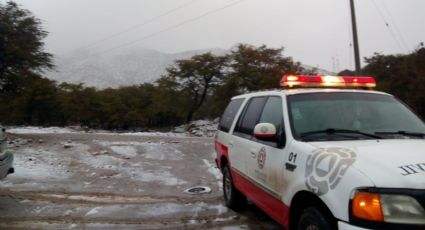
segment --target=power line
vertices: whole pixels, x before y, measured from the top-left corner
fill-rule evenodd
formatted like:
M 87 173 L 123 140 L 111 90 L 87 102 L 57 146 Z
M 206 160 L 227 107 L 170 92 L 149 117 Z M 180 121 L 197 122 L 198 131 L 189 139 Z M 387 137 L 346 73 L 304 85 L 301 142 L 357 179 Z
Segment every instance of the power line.
M 132 45 L 136 43 L 156 36 L 160 34 L 164 33 L 182 26 L 189 23 L 193 22 L 205 17 L 219 12 L 223 10 L 234 6 L 246 1 L 247 0 L 238 0 L 231 3 L 221 7 L 208 11 L 205 13 L 200 15 L 193 18 L 191 18 L 158 31 L 144 36 L 129 42 L 116 46 L 100 52 L 96 53 L 85 58 L 69 64 L 70 65 L 71 65 L 85 61 L 94 57 L 96 57 L 112 51 L 115 50 L 128 46 Z M 72 73 L 73 74 L 77 73 L 79 71 Z
M 384 22 L 385 25 L 393 38 L 399 47 L 401 51 L 406 51 L 392 29 L 391 29 L 390 25 L 386 19 L 385 16 L 375 1 L 376 0 L 372 0 L 372 2 L 379 14 Z
M 191 22 L 196 21 L 202 18 L 218 12 L 241 3 L 246 0 L 239 0 L 219 8 L 214 9 L 196 17 L 189 19 L 179 23 L 175 24 L 164 29 L 147 35 L 134 40 L 115 47 L 113 47 L 109 49 L 99 53 L 96 55 L 100 55 L 126 46 L 132 45 L 136 43 L 147 39 L 158 35 L 182 26 Z
M 142 27 L 157 20 L 161 18 L 169 15 L 173 13 L 189 6 L 195 3 L 201 1 L 199 0 L 193 0 L 189 2 L 188 2 L 172 9 L 162 14 L 153 17 L 142 23 L 138 24 L 135 25 L 126 29 L 110 35 L 104 38 L 91 43 L 85 46 L 80 47 L 66 53 L 68 53 L 80 49 L 89 48 L 93 47 L 99 44 L 121 35 Z
M 382 4 L 384 9 L 389 17 L 391 21 L 391 22 L 399 36 L 402 43 L 406 49 L 409 53 L 411 52 L 408 45 L 407 44 L 406 40 L 405 40 L 403 35 L 399 29 L 396 22 L 392 16 L 392 15 L 389 10 L 385 2 L 386 1 L 381 1 L 381 5 Z

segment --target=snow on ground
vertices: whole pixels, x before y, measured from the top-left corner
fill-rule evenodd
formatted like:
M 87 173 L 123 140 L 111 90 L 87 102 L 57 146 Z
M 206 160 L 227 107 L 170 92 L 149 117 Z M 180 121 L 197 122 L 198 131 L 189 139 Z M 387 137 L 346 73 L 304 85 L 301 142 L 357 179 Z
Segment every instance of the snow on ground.
M 98 214 L 96 213 L 99 213 L 99 209 L 103 208 L 101 207 L 96 207 L 92 209 L 88 212 L 87 212 L 86 216 Z
M 122 167 L 128 162 L 124 160 L 113 156 L 107 155 L 90 156 L 89 154 L 84 154 L 87 155 L 82 163 L 85 164 L 90 167 L 96 169 L 105 169 L 112 170 L 116 171 Z
M 170 171 L 163 167 L 161 167 L 162 169 L 161 171 L 157 170 L 153 171 L 144 171 L 139 169 L 141 168 L 137 168 L 125 169 L 126 173 L 130 175 L 133 180 L 135 180 L 145 182 L 158 182 L 165 185 L 169 186 L 173 186 L 186 184 L 189 183 L 185 181 L 172 174 Z
M 163 160 L 177 161 L 182 159 L 182 153 L 177 148 L 179 145 L 171 143 L 166 144 L 153 142 L 120 142 L 94 141 L 103 146 L 108 147 L 116 154 L 126 157 L 134 157 L 138 156 L 151 160 L 158 160 L 158 162 L 138 161 L 134 162 L 119 158 L 112 155 L 98 155 L 86 154 L 84 163 L 91 167 L 99 169 L 113 170 L 110 174 L 117 178 L 125 178 L 129 177 L 133 180 L 145 182 L 158 182 L 165 185 L 171 186 L 187 184 L 187 182 L 177 177 L 171 172 L 171 168 L 166 165 L 161 164 L 162 159 Z M 149 169 L 149 167 L 153 167 L 156 169 Z
M 110 147 L 115 153 L 128 157 L 133 157 L 137 155 L 136 148 L 133 146 L 110 146 Z
M 217 119 L 213 121 L 203 120 L 192 121 L 191 123 L 185 125 L 179 126 L 174 129 L 174 132 L 185 132 L 189 135 L 203 137 L 201 136 L 208 137 L 213 137 L 215 134 L 217 130 L 218 124 L 218 119 Z
M 184 137 L 187 135 L 185 134 L 176 133 L 168 132 L 121 132 L 119 133 L 101 133 L 104 134 L 111 134 L 116 135 L 116 134 L 120 135 L 131 136 L 150 136 L 167 137 Z
M 97 152 L 92 152 L 90 145 L 69 141 L 58 141 L 55 146 L 34 147 L 37 143 L 19 138 L 15 138 L 9 143 L 9 147 L 14 153 L 14 161 L 15 173 L 11 175 L 7 178 L 23 180 L 32 183 L 39 181 L 60 180 L 68 178 L 79 171 L 84 171 L 91 178 L 103 178 L 114 177 L 118 179 L 129 179 L 142 182 L 154 182 L 168 186 L 183 185 L 189 183 L 178 177 L 171 166 L 165 162 L 176 162 L 182 160 L 184 155 L 179 149 L 181 147 L 181 143 L 177 141 L 173 143 L 159 142 L 144 142 L 128 141 L 130 142 L 104 141 L 94 140 L 94 143 L 98 144 L 110 150 Z M 79 168 L 70 168 L 76 162 L 80 164 Z M 0 183 L 6 185 L 7 180 Z M 19 148 L 17 151 L 13 149 Z
M 155 143 L 141 143 L 143 147 L 145 150 L 144 156 L 148 159 L 163 160 L 167 159 L 169 160 L 173 160 L 177 161 L 182 159 L 184 154 L 179 150 L 177 149 L 178 145 L 176 144 Z M 168 154 L 166 153 L 171 153 L 170 152 L 174 154 Z
M 45 194 L 41 195 L 44 197 L 51 198 L 63 199 L 75 201 L 87 202 L 108 203 L 115 203 L 119 202 L 126 203 L 150 203 L 159 202 L 162 200 L 149 197 L 130 197 L 126 196 L 108 195 L 103 195 L 101 196 L 88 194 L 86 195 L 80 195 L 58 194 L 54 194 L 49 193 L 51 194 Z M 23 202 L 30 202 L 27 200 Z
M 71 173 L 60 158 L 54 152 L 50 152 L 46 150 L 39 150 L 30 148 L 26 148 L 21 150 L 18 154 L 14 153 L 14 167 L 20 170 L 15 170 L 15 173 L 9 176 L 30 180 L 47 180 L 45 179 L 58 180 L 65 179 L 71 175 Z
M 41 134 L 60 133 L 78 133 L 79 131 L 74 130 L 70 128 L 52 127 L 46 127 L 48 128 L 40 127 L 29 126 L 25 127 L 11 127 L 7 128 L 7 132 L 9 133 L 18 134 Z
M 129 204 L 125 205 L 117 204 L 103 204 L 102 206 L 82 207 L 75 209 L 71 215 L 83 214 L 84 216 L 92 218 L 107 218 L 112 216 L 116 218 L 127 218 L 131 217 L 140 219 L 153 218 L 160 216 L 166 218 L 170 218 L 174 216 L 185 214 L 189 218 L 193 218 L 211 215 L 220 216 L 229 212 L 229 209 L 222 204 L 212 204 L 199 201 L 201 202 L 194 202 L 189 204 L 183 203 L 165 202 L 146 204 Z M 44 212 L 55 212 L 54 207 L 50 207 Z M 232 214 L 230 217 L 235 218 Z
M 129 157 L 133 157 L 139 154 L 148 159 L 161 160 L 181 160 L 184 154 L 177 148 L 181 145 L 177 142 L 173 143 L 159 142 L 119 142 L 99 141 L 95 142 L 105 147 L 109 147 L 111 150 L 117 154 Z
M 209 161 L 207 159 L 203 159 L 203 161 L 205 165 L 208 169 L 208 172 L 212 174 L 217 180 L 220 180 L 222 176 L 220 170 L 214 165 Z
M 56 133 L 60 134 L 75 133 L 92 133 L 109 135 L 113 135 L 146 136 L 156 136 L 160 137 L 164 136 L 169 137 L 194 136 L 203 137 L 213 137 L 217 129 L 218 121 L 217 119 L 213 121 L 203 120 L 192 121 L 188 124 L 182 125 L 174 128 L 172 132 L 154 132 L 156 131 L 148 132 L 116 132 L 101 130 L 94 130 L 77 126 L 63 127 L 38 127 L 34 126 L 18 127 L 7 127 L 7 132 L 14 134 L 52 134 Z
M 21 135 L 11 135 L 7 145 L 15 154 L 15 172 L 0 182 L 0 187 L 5 188 L 0 195 L 0 214 L 2 218 L 1 229 L 21 228 L 56 229 L 72 228 L 79 229 L 141 229 L 157 229 L 163 227 L 185 229 L 198 229 L 233 230 L 248 229 L 252 214 L 240 216 L 224 206 L 222 202 L 221 172 L 217 169 L 214 161 L 213 144 L 212 139 L 202 138 L 181 138 L 193 135 L 186 133 L 179 137 L 143 137 L 125 136 L 115 133 L 116 137 L 95 133 L 80 135 L 67 135 L 71 132 L 83 132 L 50 128 L 45 130 L 41 128 L 32 128 L 20 133 L 38 132 L 43 134 L 27 136 Z M 196 185 L 208 186 L 212 189 L 211 193 L 193 196 L 183 193 L 184 189 Z M 16 217 L 22 217 L 28 221 L 16 221 Z M 199 122 L 204 128 L 208 127 L 208 123 Z M 67 219 L 77 220 L 70 224 Z
M 7 133 L 18 134 L 60 134 L 77 133 L 75 134 L 82 133 L 92 133 L 110 135 L 124 135 L 145 136 L 184 136 L 184 134 L 175 133 L 169 132 L 115 132 L 103 130 L 87 130 L 85 131 L 81 128 L 59 127 L 40 127 L 29 126 L 25 127 L 11 127 L 7 128 Z
M 214 176 L 217 182 L 219 190 L 222 190 L 222 174 L 220 170 L 216 167 L 215 163 L 213 163 L 210 161 L 206 159 L 203 159 L 203 162 L 206 167 L 208 172 Z M 213 159 L 215 158 L 215 154 L 216 153 L 212 154 L 214 158 L 211 159 Z

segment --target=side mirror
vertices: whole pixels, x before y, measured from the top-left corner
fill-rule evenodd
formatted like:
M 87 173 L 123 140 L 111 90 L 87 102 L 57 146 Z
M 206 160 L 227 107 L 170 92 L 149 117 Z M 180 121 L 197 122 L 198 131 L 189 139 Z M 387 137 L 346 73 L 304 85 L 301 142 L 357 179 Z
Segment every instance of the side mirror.
M 260 123 L 256 125 L 254 129 L 254 135 L 257 139 L 267 141 L 271 141 L 275 140 L 276 136 L 276 128 L 273 124 L 269 123 Z

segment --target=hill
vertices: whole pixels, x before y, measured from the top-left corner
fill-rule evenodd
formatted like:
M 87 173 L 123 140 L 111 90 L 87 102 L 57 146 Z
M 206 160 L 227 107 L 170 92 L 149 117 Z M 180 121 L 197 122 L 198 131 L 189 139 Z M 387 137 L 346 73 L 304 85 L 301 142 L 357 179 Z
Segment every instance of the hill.
M 137 49 L 125 50 L 118 52 L 96 55 L 97 52 L 93 50 L 78 51 L 55 59 L 56 70 L 47 73 L 46 77 L 59 82 L 78 83 L 82 83 L 86 86 L 90 86 L 98 88 L 102 88 L 135 85 L 156 80 L 166 72 L 166 68 L 173 64 L 175 60 L 189 58 L 194 55 L 210 51 L 214 54 L 223 54 L 227 51 L 221 49 L 199 50 L 170 54 L 152 50 L 139 48 Z
M 46 77 L 59 82 L 77 83 L 83 83 L 85 86 L 94 87 L 101 89 L 110 87 L 115 88 L 123 86 L 135 85 L 154 81 L 162 75 L 166 73 L 166 68 L 174 64 L 175 61 L 181 59 L 187 59 L 195 55 L 211 51 L 214 55 L 224 55 L 229 50 L 220 49 L 200 50 L 196 50 L 170 54 L 148 49 L 141 48 L 129 49 L 98 55 L 100 51 L 92 50 L 82 50 L 55 58 L 56 71 L 47 72 Z M 328 75 L 333 73 L 318 68 L 318 73 Z M 312 66 L 304 65 L 302 66 L 307 69 L 315 69 Z

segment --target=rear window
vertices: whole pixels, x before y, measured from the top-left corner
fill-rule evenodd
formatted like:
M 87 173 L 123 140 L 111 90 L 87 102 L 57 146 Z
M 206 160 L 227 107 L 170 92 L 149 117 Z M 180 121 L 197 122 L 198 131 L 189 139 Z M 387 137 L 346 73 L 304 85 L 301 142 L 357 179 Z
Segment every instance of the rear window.
M 235 130 L 235 132 L 243 133 L 244 134 L 248 135 L 247 138 L 248 138 L 253 134 L 253 130 L 258 121 L 264 106 L 264 104 L 267 98 L 265 97 L 253 97 L 249 102 L 245 110 L 244 115 L 239 118 L 238 126 Z
M 244 99 L 240 98 L 242 99 L 236 99 L 232 100 L 226 108 L 220 120 L 219 126 L 218 128 L 220 131 L 229 132 L 231 126 L 240 107 Z

